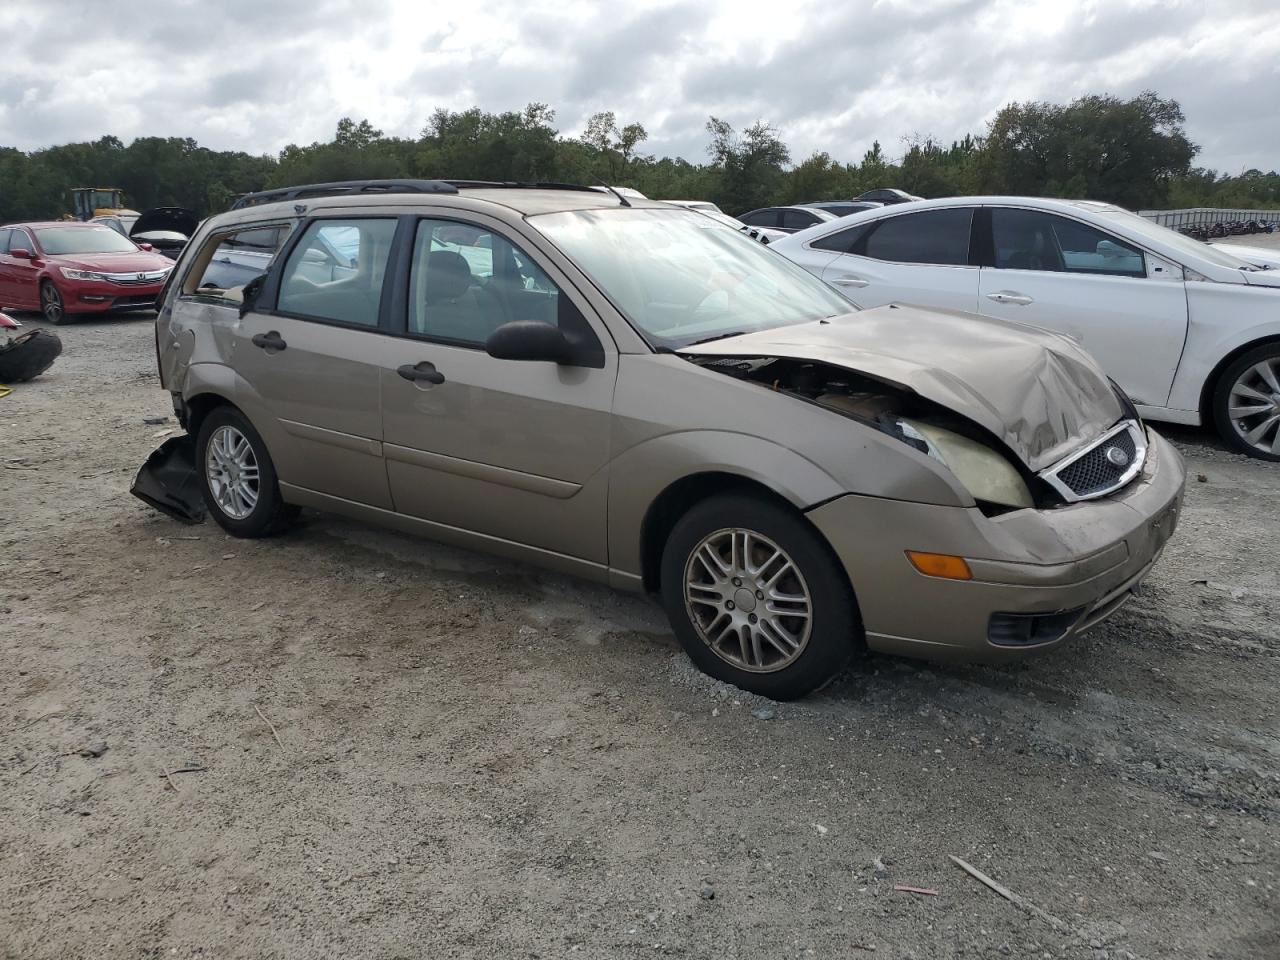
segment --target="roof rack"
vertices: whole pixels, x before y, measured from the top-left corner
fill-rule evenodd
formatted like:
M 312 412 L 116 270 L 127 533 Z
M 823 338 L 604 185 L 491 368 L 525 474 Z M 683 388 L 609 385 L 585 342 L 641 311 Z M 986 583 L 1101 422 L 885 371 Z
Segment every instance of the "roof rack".
M 250 193 L 240 197 L 229 208 L 233 210 L 264 204 L 296 199 L 327 196 L 387 193 L 438 193 L 453 194 L 459 192 L 454 182 L 438 180 L 360 180 L 300 185 Z

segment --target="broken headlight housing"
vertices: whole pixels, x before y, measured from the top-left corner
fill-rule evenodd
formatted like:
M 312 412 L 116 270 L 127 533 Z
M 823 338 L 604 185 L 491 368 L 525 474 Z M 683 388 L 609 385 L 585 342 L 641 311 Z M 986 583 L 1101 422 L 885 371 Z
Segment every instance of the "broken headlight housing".
M 1034 500 L 1026 483 L 1015 467 L 1003 456 L 988 446 L 954 431 L 924 421 L 892 416 L 890 425 L 902 440 L 946 466 L 976 500 L 1016 509 L 1034 507 Z

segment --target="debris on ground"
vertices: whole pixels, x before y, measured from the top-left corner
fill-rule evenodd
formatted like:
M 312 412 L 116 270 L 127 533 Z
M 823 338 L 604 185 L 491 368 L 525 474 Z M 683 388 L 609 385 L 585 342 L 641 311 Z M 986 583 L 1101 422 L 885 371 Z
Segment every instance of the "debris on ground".
M 18 336 L 0 345 L 0 383 L 9 384 L 30 381 L 44 373 L 61 353 L 63 348 L 62 342 L 58 336 L 43 329 L 34 329 Z

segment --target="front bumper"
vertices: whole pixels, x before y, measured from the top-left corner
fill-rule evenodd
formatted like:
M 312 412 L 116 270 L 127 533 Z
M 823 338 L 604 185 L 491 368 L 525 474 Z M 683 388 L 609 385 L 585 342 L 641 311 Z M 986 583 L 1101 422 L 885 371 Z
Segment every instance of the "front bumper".
M 948 507 L 849 495 L 810 510 L 808 517 L 833 546 L 855 589 L 870 649 L 924 658 L 999 661 L 1047 650 L 1100 622 L 1125 603 L 1153 565 L 1175 529 L 1186 479 L 1178 453 L 1159 435 L 1149 430 L 1150 446 L 1141 476 L 1110 497 L 1049 510 L 1020 510 L 990 519 L 975 508 Z M 905 557 L 906 549 L 965 556 L 974 579 L 960 581 L 924 576 Z M 1007 626 L 1028 614 L 1044 629 L 1029 631 L 1024 642 L 1010 642 Z
M 164 281 L 124 285 L 108 281 L 73 281 L 64 279 L 56 284 L 62 296 L 66 311 L 73 314 L 132 311 L 153 309 L 156 301 L 164 285 Z

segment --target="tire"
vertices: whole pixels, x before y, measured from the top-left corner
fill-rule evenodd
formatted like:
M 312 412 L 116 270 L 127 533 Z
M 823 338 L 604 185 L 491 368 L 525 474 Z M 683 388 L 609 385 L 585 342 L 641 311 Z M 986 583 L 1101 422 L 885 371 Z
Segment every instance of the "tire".
M 777 700 L 790 700 L 805 696 L 831 680 L 855 652 L 863 649 L 864 637 L 853 591 L 829 546 L 803 517 L 789 508 L 756 496 L 735 493 L 698 502 L 676 523 L 664 547 L 661 568 L 661 598 L 674 632 L 688 655 L 701 670 L 716 679 Z M 742 549 L 744 531 L 753 537 L 750 550 L 759 579 L 754 579 L 746 564 L 730 564 L 730 571 L 713 574 L 705 552 L 709 548 L 722 560 L 748 552 Z M 802 609 L 800 604 L 785 600 L 772 604 L 765 592 L 771 589 L 796 598 L 807 593 L 809 620 L 785 613 Z M 792 572 L 776 578 L 785 559 L 791 562 Z M 778 549 L 784 559 L 763 560 Z
M 245 416 L 232 406 L 220 406 L 210 412 L 201 423 L 196 445 L 196 467 L 200 477 L 202 494 L 210 514 L 221 527 L 234 537 L 255 538 L 273 535 L 286 529 L 297 511 L 282 500 L 276 473 L 264 441 Z M 256 466 L 256 486 L 244 473 Z M 253 492 L 252 503 L 245 494 L 246 489 Z M 216 443 L 216 452 L 210 449 Z
M 1280 462 L 1280 342 L 1271 342 L 1247 351 L 1226 367 L 1216 383 L 1211 402 L 1213 420 L 1219 434 L 1229 447 L 1254 458 Z M 1236 417 L 1232 416 L 1234 399 Z M 1245 409 L 1256 412 L 1242 413 Z
M 59 336 L 45 330 L 35 329 L 18 336 L 0 346 L 0 384 L 30 381 L 48 369 L 63 349 Z
M 60 292 L 52 281 L 45 280 L 40 283 L 40 307 L 45 320 L 54 326 L 59 325 L 66 321 L 68 317 L 62 297 Z

